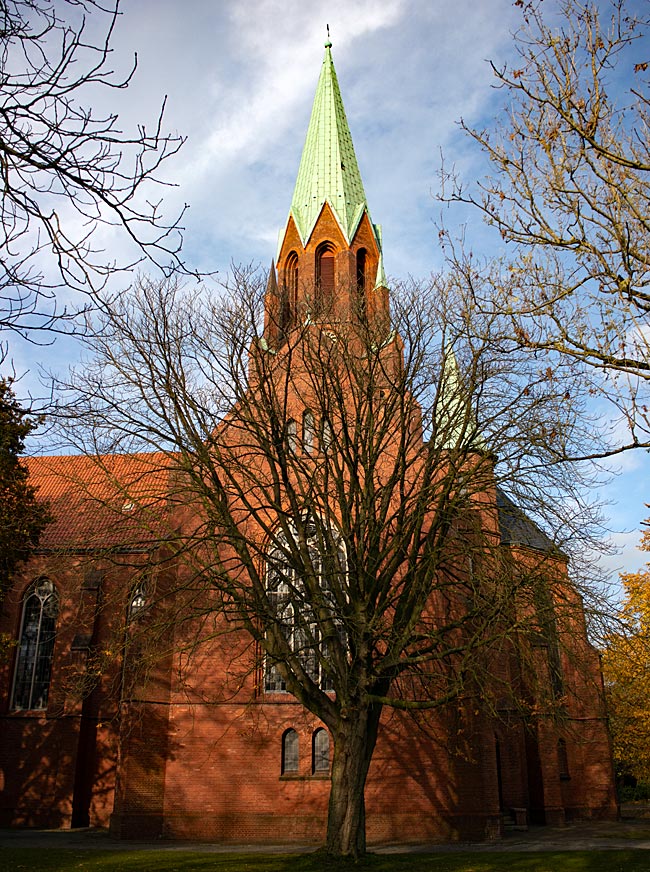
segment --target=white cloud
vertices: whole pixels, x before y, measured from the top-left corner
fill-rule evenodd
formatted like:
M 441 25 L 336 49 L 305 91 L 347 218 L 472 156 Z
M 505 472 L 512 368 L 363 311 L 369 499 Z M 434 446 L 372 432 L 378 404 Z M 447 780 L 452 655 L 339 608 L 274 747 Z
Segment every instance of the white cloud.
M 600 566 L 607 574 L 612 583 L 617 583 L 621 572 L 632 573 L 644 568 L 650 555 L 639 550 L 641 535 L 639 529 L 632 531 L 612 534 L 610 541 L 615 553 L 603 556 L 599 561 Z
M 124 68 L 133 51 L 139 50 L 139 68 L 132 88 L 119 95 L 126 121 L 153 117 L 163 95 L 168 94 L 167 123 L 189 137 L 180 157 L 167 169 L 178 188 L 166 193 L 170 208 L 189 201 L 187 249 L 205 268 L 238 260 L 269 260 L 277 233 L 286 216 L 323 53 L 327 22 L 330 26 L 334 57 L 374 220 L 384 223 L 387 267 L 392 274 L 427 274 L 439 260 L 432 221 L 439 209 L 430 193 L 436 186 L 440 147 L 465 170 L 476 173 L 476 156 L 455 125 L 461 114 L 474 122 L 494 98 L 486 57 L 502 58 L 508 50 L 513 8 L 501 0 L 489 0 L 478 5 L 467 0 L 449 4 L 426 4 L 405 0 L 337 0 L 331 3 L 261 0 L 223 4 L 159 0 L 154 13 L 146 2 L 127 8 L 117 33 L 116 55 Z

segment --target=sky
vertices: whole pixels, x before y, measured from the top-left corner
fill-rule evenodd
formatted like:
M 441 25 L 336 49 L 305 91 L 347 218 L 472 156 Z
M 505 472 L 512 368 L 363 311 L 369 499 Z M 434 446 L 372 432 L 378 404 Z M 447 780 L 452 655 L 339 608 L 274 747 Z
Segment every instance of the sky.
M 509 0 L 320 0 L 129 0 L 114 32 L 112 64 L 117 72 L 126 71 L 137 51 L 138 67 L 130 88 L 96 95 L 97 104 L 118 112 L 123 129 L 153 122 L 166 95 L 165 129 L 188 137 L 179 155 L 165 167 L 165 179 L 174 186 L 163 190 L 164 207 L 171 216 L 186 203 L 184 257 L 200 271 L 226 273 L 231 263 L 269 264 L 286 220 L 329 26 L 333 56 L 372 218 L 382 225 L 386 272 L 392 277 L 424 277 L 444 264 L 437 242 L 437 224 L 443 211 L 446 225 L 461 228 L 476 249 L 488 253 L 495 243 L 478 216 L 459 208 L 445 210 L 436 198 L 441 161 L 472 183 L 487 171 L 480 152 L 459 128 L 459 119 L 481 128 L 501 112 L 503 94 L 494 88 L 488 60 L 500 65 L 513 59 L 512 33 L 521 23 L 521 11 Z M 650 514 L 650 463 L 647 454 L 636 453 L 618 461 L 619 472 L 603 491 L 614 542 L 624 550 L 606 559 L 607 568 L 634 570 L 646 561 L 637 548 L 640 521 Z M 25 390 L 36 394 L 39 366 L 64 367 L 79 356 L 74 341 L 62 339 L 46 349 L 17 343 L 12 346 L 13 363 Z M 107 233 L 103 244 L 118 251 L 122 240 Z M 556 0 L 545 0 L 544 9 L 553 16 Z

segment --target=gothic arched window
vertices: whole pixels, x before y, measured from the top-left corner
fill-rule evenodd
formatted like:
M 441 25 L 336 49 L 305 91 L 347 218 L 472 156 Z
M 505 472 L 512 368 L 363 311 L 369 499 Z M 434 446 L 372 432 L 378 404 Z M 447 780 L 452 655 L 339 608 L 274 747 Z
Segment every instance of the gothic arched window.
M 59 604 L 57 591 L 49 579 L 44 578 L 37 581 L 28 589 L 24 597 L 20 635 L 15 673 L 12 708 L 20 710 L 41 710 L 47 707 Z
M 316 284 L 315 307 L 317 315 L 324 313 L 327 315 L 331 309 L 334 299 L 335 273 L 335 255 L 334 248 L 330 242 L 323 242 L 316 251 Z

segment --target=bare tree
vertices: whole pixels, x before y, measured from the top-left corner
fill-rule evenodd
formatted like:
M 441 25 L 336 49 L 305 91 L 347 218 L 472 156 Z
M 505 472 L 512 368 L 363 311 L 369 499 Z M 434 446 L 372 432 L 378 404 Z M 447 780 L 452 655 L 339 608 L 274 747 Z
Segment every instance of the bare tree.
M 650 54 L 647 7 L 618 0 L 602 4 L 563 0 L 558 9 L 545 9 L 540 2 L 522 4 L 525 23 L 514 36 L 518 58 L 512 68 L 492 65 L 493 73 L 507 100 L 503 115 L 483 131 L 462 126 L 489 158 L 494 174 L 484 181 L 476 195 L 455 178 L 450 198 L 475 205 L 513 248 L 508 267 L 518 287 L 508 304 L 515 335 L 530 348 L 558 351 L 605 372 L 606 387 L 623 406 L 634 444 L 648 438 L 647 390 L 640 379 L 650 379 L 650 247 L 650 161 L 648 75 Z M 637 424 L 646 432 L 644 437 L 634 432 Z
M 36 0 L 6 0 L 0 11 L 0 173 L 3 181 L 0 202 L 0 327 L 34 337 L 35 331 L 61 329 L 71 314 L 64 305 L 57 305 L 57 293 L 65 288 L 91 294 L 103 286 L 113 270 L 129 268 L 144 260 L 169 270 L 181 266 L 179 217 L 170 221 L 163 216 L 155 186 L 165 184 L 158 175 L 161 165 L 181 148 L 183 138 L 162 133 L 163 106 L 150 128 L 141 125 L 132 133 L 121 130 L 116 113 L 97 114 L 90 103 L 97 98 L 97 88 L 123 89 L 129 86 L 137 62 L 123 79 L 115 75 L 110 66 L 111 40 L 120 12 L 118 0 L 107 5 L 89 0 L 65 0 L 59 3 Z M 103 225 L 118 227 L 129 250 L 124 262 L 115 263 L 115 255 L 103 250 L 96 231 Z
M 494 668 L 494 659 L 521 646 L 528 631 L 559 634 L 553 603 L 564 602 L 573 637 L 581 613 L 561 555 L 579 529 L 581 546 L 594 526 L 590 507 L 582 502 L 578 470 L 562 463 L 567 453 L 587 453 L 595 432 L 574 400 L 575 376 L 571 365 L 539 366 L 512 341 L 499 316 L 480 312 L 457 277 L 395 290 L 390 325 L 370 313 L 302 315 L 275 345 L 263 327 L 265 287 L 259 275 L 237 271 L 225 296 L 144 280 L 135 292 L 107 302 L 101 324 L 87 340 L 95 361 L 71 377 L 59 418 L 69 439 L 103 466 L 108 451 L 151 451 L 151 466 L 170 473 L 163 498 L 158 475 L 140 476 L 131 501 L 181 569 L 164 587 L 164 628 L 156 634 L 189 654 L 223 633 L 245 634 L 254 644 L 233 646 L 263 683 L 262 693 L 289 692 L 330 729 L 334 746 L 327 839 L 329 853 L 356 856 L 365 850 L 364 786 L 385 706 L 406 710 L 439 709 L 463 697 L 490 711 L 508 690 L 529 713 L 533 704 L 550 712 L 555 701 L 528 677 L 526 689 Z M 535 531 L 544 547 L 516 566 L 504 554 L 497 514 L 499 502 L 514 523 Z M 514 506 L 510 497 L 532 510 L 549 537 Z M 212 615 L 211 630 L 204 621 L 197 636 L 197 619 Z M 156 635 L 153 609 L 145 633 Z M 155 478 L 157 489 L 147 496 L 146 481 Z

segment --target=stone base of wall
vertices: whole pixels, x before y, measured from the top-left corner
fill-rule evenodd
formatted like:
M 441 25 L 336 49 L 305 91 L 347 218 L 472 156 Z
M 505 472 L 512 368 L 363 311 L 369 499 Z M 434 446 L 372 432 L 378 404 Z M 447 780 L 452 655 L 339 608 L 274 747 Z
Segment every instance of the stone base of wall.
M 113 838 L 130 840 L 145 839 L 193 840 L 226 844 L 293 844 L 318 845 L 324 842 L 326 834 L 326 821 L 324 817 L 307 815 L 280 816 L 276 814 L 186 815 L 163 817 L 155 815 L 131 814 L 114 814 L 111 819 L 110 833 Z M 440 843 L 462 841 L 498 840 L 502 837 L 501 818 L 497 815 L 454 815 L 447 817 L 421 815 L 378 814 L 369 817 L 367 823 L 367 837 L 369 845 L 390 844 L 421 844 L 425 842 Z

